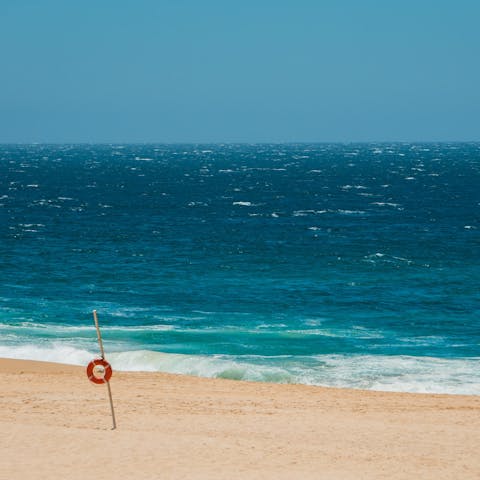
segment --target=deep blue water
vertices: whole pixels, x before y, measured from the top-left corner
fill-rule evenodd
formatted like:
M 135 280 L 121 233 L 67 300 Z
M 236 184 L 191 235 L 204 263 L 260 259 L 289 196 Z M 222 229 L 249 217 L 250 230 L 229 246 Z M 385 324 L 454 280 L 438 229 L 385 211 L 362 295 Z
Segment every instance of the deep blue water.
M 398 390 L 480 394 L 480 144 L 155 145 L 2 145 L 0 153 L 0 356 L 86 363 L 97 350 L 90 310 L 97 308 L 103 326 L 107 352 L 116 368 L 166 371 L 232 378 Z

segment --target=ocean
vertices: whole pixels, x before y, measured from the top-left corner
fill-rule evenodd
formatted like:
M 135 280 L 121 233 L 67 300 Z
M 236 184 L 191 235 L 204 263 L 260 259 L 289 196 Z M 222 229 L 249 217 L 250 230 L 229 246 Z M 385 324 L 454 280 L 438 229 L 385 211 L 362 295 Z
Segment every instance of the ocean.
M 158 371 L 245 380 L 319 385 L 393 391 L 480 394 L 480 143 L 367 143 L 363 144 L 67 145 L 0 145 L 0 357 L 43 360 L 83 365 L 99 354 L 91 311 L 98 310 L 107 356 L 115 370 Z

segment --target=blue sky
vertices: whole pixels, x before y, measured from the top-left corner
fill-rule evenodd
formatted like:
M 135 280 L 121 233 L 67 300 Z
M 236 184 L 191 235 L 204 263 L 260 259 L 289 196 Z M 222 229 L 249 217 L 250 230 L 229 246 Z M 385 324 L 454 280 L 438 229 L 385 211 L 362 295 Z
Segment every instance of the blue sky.
M 480 140 L 480 1 L 431 1 L 263 0 L 221 1 L 163 0 L 103 0 L 75 2 L 63 0 L 0 0 L 0 142 L 223 142 L 424 141 Z

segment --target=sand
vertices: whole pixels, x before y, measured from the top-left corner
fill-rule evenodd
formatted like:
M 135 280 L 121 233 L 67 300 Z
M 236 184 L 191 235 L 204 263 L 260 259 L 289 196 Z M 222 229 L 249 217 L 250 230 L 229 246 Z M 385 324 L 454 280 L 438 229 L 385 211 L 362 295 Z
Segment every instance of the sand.
M 480 397 L 471 396 L 404 394 L 334 389 L 296 385 L 281 385 L 198 378 L 157 373 L 114 373 L 111 383 L 116 409 L 118 428 L 112 431 L 106 385 L 98 386 L 87 381 L 83 368 L 65 365 L 0 359 L 0 479 L 165 479 L 480 479 Z

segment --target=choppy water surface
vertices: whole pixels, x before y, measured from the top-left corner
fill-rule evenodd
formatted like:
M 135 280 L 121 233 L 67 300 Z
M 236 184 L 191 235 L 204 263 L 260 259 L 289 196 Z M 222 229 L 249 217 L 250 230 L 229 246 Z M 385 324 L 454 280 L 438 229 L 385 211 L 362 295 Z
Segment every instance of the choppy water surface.
M 54 145 L 0 146 L 0 356 L 86 363 L 97 350 L 90 312 L 95 307 L 103 324 L 106 346 L 114 367 L 129 370 L 155 370 L 232 378 L 394 390 L 480 394 L 480 144 L 368 144 L 354 145 L 294 145 Z

